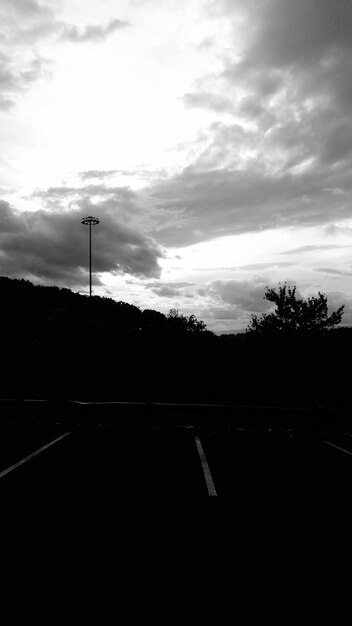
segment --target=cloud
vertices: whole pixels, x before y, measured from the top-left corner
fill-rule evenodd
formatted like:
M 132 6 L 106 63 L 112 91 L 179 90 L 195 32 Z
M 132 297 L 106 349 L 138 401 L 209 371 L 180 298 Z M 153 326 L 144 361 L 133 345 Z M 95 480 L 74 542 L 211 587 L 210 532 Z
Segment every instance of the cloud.
M 181 246 L 225 235 L 294 226 L 313 226 L 350 218 L 352 151 L 352 130 L 350 119 L 352 100 L 352 41 L 350 35 L 352 24 L 352 4 L 346 0 L 336 3 L 326 0 L 267 0 L 263 1 L 224 0 L 218 3 L 209 3 L 209 9 L 218 17 L 221 11 L 233 28 L 233 47 L 222 60 L 222 69 L 207 73 L 196 81 L 194 91 L 189 90 L 182 98 L 186 107 L 198 107 L 214 113 L 214 120 L 193 144 L 187 166 L 177 175 L 151 185 L 151 192 L 163 216 L 169 215 L 168 225 L 162 218 L 155 232 L 165 244 Z
M 257 10 L 257 19 L 255 27 L 251 29 L 245 48 L 246 66 L 254 61 L 262 66 L 279 67 L 305 66 L 317 63 L 328 53 L 343 50 L 351 50 L 352 46 L 350 34 L 352 23 L 352 9 L 348 0 L 342 0 L 337 3 L 332 3 L 328 0 L 297 0 L 293 3 L 288 0 L 268 0 L 264 2 L 248 2 L 249 11 Z M 230 13 L 236 4 L 229 1 L 225 3 Z M 246 3 L 241 2 L 242 6 Z
M 161 297 L 174 297 L 178 296 L 189 297 L 194 297 L 188 290 L 188 288 L 193 286 L 193 282 L 182 281 L 176 282 L 154 281 L 144 284 L 145 288 L 150 289 L 152 292 Z
M 120 219 L 124 224 L 134 227 L 138 230 L 145 227 L 148 220 L 148 206 L 146 202 L 143 203 L 144 197 L 136 192 L 125 186 L 113 186 L 101 182 L 78 186 L 71 186 L 65 185 L 43 189 L 37 189 L 31 194 L 30 198 L 41 201 L 44 209 L 61 211 L 72 210 L 81 210 L 87 213 L 94 213 L 95 212 L 113 215 L 118 213 Z
M 336 277 L 343 276 L 348 276 L 352 274 L 352 272 L 350 271 L 345 271 L 327 267 L 316 267 L 315 270 L 316 271 L 329 274 L 336 275 Z
M 307 245 L 292 249 L 281 252 L 281 254 L 296 254 L 325 250 L 331 250 L 343 248 L 348 248 L 352 247 L 352 246 L 348 245 L 323 244 L 321 245 Z
M 348 0 L 332 3 L 328 0 L 295 0 L 268 0 L 259 7 L 259 3 L 248 2 L 247 19 L 255 6 L 259 10 L 256 15 L 256 28 L 248 29 L 248 35 L 239 60 L 227 62 L 223 75 L 229 85 L 236 89 L 240 86 L 247 97 L 256 98 L 263 110 L 253 116 L 260 125 L 263 111 L 271 114 L 276 135 L 286 137 L 290 129 L 299 128 L 305 132 L 305 138 L 300 132 L 298 136 L 302 143 L 302 150 L 313 152 L 323 162 L 334 163 L 351 154 L 352 138 L 349 121 L 349 113 L 352 103 L 352 79 L 351 75 L 352 49 L 350 33 L 352 25 L 352 8 Z M 227 2 L 227 9 L 230 16 L 237 2 L 232 6 Z M 253 117 L 252 112 L 248 110 L 247 115 Z M 244 107 L 241 113 L 246 114 Z
M 31 87 L 34 83 L 50 74 L 50 63 L 35 52 L 31 55 L 20 58 L 15 55 L 7 54 L 1 50 L 1 43 L 0 46 L 0 110 L 7 112 L 15 105 L 17 98 Z
M 294 265 L 295 265 L 295 263 L 289 262 L 268 262 L 264 263 L 255 263 L 239 266 L 238 266 L 234 269 L 241 270 L 252 270 L 273 269 L 279 267 L 290 267 Z
M 266 282 L 260 278 L 249 281 L 225 280 L 212 281 L 197 291 L 205 300 L 201 313 L 202 317 L 211 325 L 216 327 L 218 331 L 229 332 L 243 331 L 250 321 L 252 314 L 258 315 L 270 312 L 275 309 L 275 305 L 264 298 L 266 286 L 278 287 L 278 283 L 270 281 Z M 334 311 L 343 304 L 346 305 L 343 324 L 352 324 L 352 297 L 337 291 L 335 292 L 325 292 L 327 297 L 329 312 Z M 304 294 L 297 288 L 296 295 L 300 298 L 306 298 L 313 295 L 317 296 L 317 290 L 306 287 Z M 296 285 L 295 281 L 287 278 L 286 283 L 291 286 Z
M 83 181 L 91 179 L 95 179 L 104 180 L 111 177 L 115 175 L 120 170 L 86 170 L 88 171 L 83 171 L 79 173 L 79 176 Z
M 5 112 L 14 107 L 20 95 L 24 94 L 34 83 L 51 75 L 53 64 L 41 51 L 41 45 L 49 39 L 53 42 L 65 40 L 77 43 L 103 41 L 114 32 L 129 25 L 124 20 L 113 19 L 104 25 L 88 25 L 80 31 L 77 26 L 61 21 L 58 17 L 60 3 L 55 0 L 49 0 L 42 2 L 35 0 L 0 0 L 0 11 L 1 32 L 0 41 L 0 110 Z
M 198 294 L 203 300 L 199 309 L 199 315 L 205 320 L 209 327 L 216 328 L 218 332 L 243 332 L 249 323 L 253 313 L 260 314 L 268 311 L 273 305 L 264 299 L 265 288 L 268 283 L 259 278 L 251 280 L 220 280 L 212 281 L 198 289 Z
M 142 167 L 138 167 L 133 169 L 123 169 L 105 170 L 95 169 L 83 171 L 76 174 L 81 181 L 94 180 L 105 181 L 109 179 L 125 177 L 135 179 L 139 181 L 144 181 L 144 184 L 151 180 L 168 178 L 167 172 L 164 168 L 154 169 L 147 169 Z
M 330 236 L 334 236 L 345 235 L 350 236 L 352 233 L 352 227 L 345 224 L 343 225 L 337 225 L 333 223 L 326 225 L 325 230 L 326 235 Z
M 264 299 L 265 287 L 267 283 L 251 281 L 221 280 L 210 282 L 207 288 L 207 293 L 214 298 L 223 303 L 232 305 L 243 312 L 261 312 L 265 311 L 273 305 Z
M 153 292 L 157 295 L 163 297 L 172 297 L 179 296 L 180 294 L 179 290 L 169 286 L 165 285 L 164 286 L 152 288 L 152 292 Z
M 48 23 L 52 21 L 56 11 L 59 7 L 58 2 L 54 0 L 41 2 L 37 0 L 1 0 L 0 11 L 0 15 L 2 22 L 3 32 L 6 38 L 10 38 L 16 33 L 18 28 L 26 30 L 39 24 Z M 21 22 L 15 25 L 15 20 Z
M 118 30 L 131 26 L 128 21 L 114 19 L 109 21 L 106 25 L 101 25 L 97 24 L 93 25 L 87 25 L 85 28 L 81 29 L 74 25 L 64 25 L 63 29 L 60 36 L 61 40 L 73 43 L 83 43 L 104 41 L 109 36 Z
M 200 91 L 187 93 L 183 95 L 183 100 L 186 106 L 190 108 L 207 108 L 220 113 L 229 111 L 230 112 L 235 112 L 235 108 L 233 103 L 230 99 L 223 95 L 218 93 L 213 93 L 210 91 L 206 91 L 198 90 Z
M 7 202 L 0 200 L 0 273 L 9 276 L 27 277 L 42 282 L 60 284 L 64 286 L 80 288 L 87 285 L 88 257 L 88 231 L 79 221 L 87 214 L 85 206 L 75 210 L 70 209 L 63 212 L 59 210 L 46 211 L 40 210 L 31 212 L 19 213 Z M 93 269 L 96 274 L 110 272 L 114 274 L 125 273 L 140 277 L 159 277 L 161 271 L 157 261 L 163 255 L 156 243 L 142 232 L 127 226 L 109 209 L 101 207 L 99 212 L 100 224 L 93 229 Z
M 342 197 L 332 195 L 322 190 L 322 182 L 335 177 L 337 172 L 327 168 L 294 176 L 288 172 L 278 175 L 258 170 L 255 165 L 245 169 L 225 167 L 200 170 L 192 166 L 186 168 L 178 175 L 150 186 L 149 193 L 154 198 L 155 206 L 159 211 L 160 220 L 155 227 L 155 234 L 164 245 L 181 246 L 222 236 L 278 228 L 296 226 L 313 226 L 349 217 L 351 184 L 349 171 L 343 172 L 345 189 Z
M 162 286 L 172 286 L 172 288 L 179 289 L 177 290 L 194 285 L 194 283 L 193 282 L 185 281 L 175 281 L 169 282 L 155 281 L 151 281 L 153 282 L 146 283 L 145 286 L 147 288 L 154 288 Z
M 243 330 L 249 321 L 249 317 L 245 316 L 243 311 L 239 308 L 235 307 L 237 308 L 222 305 L 224 306 L 210 307 L 207 311 L 207 315 L 213 320 L 227 320 L 232 321 L 234 320 L 242 322 Z
M 0 110 L 6 112 L 14 107 L 18 99 L 22 95 L 36 82 L 50 75 L 51 63 L 38 51 L 38 44 L 44 39 L 56 33 L 57 27 L 54 10 L 54 3 L 40 3 L 35 0 L 2 0 L 0 4 L 0 16 L 2 37 L 0 39 Z
M 341 324 L 343 326 L 352 326 L 352 298 L 351 294 L 347 294 L 337 291 L 333 291 L 327 293 L 328 310 L 330 314 L 334 311 L 336 311 L 340 306 L 344 305 L 344 311 Z
M 333 3 L 328 0 L 267 0 L 263 3 L 255 1 L 245 2 L 222 2 L 226 14 L 230 19 L 238 16 L 238 12 L 242 12 L 244 34 L 241 51 L 235 60 L 229 61 L 226 70 L 227 77 L 233 82 L 239 81 L 263 100 L 276 94 L 284 88 L 299 98 L 315 95 L 325 96 L 346 111 L 350 109 L 352 95 L 350 91 L 351 79 L 349 68 L 352 50 L 350 33 L 352 25 L 352 8 L 348 0 Z M 255 10 L 255 27 L 253 27 L 253 14 Z
M 275 310 L 275 305 L 264 298 L 266 286 L 277 288 L 280 283 L 256 277 L 251 280 L 220 280 L 212 281 L 198 288 L 197 295 L 203 299 L 194 302 L 196 312 L 207 324 L 211 328 L 215 329 L 218 333 L 223 332 L 228 333 L 243 332 L 249 323 L 253 314 L 261 315 Z M 326 293 L 330 313 L 345 303 L 345 314 L 343 320 L 344 324 L 352 324 L 352 297 L 339 292 L 323 292 Z M 306 298 L 313 295 L 317 295 L 318 288 L 306 285 L 303 294 L 298 287 L 296 293 L 298 298 Z M 296 281 L 288 278 L 285 282 L 291 286 L 297 285 Z

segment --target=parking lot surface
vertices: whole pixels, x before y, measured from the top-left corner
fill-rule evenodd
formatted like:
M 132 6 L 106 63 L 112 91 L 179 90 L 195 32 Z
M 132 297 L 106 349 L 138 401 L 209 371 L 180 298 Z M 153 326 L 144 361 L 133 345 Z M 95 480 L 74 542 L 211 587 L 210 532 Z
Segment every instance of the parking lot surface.
M 30 410 L 30 420 L 14 418 L 12 413 L 0 426 L 1 569 L 0 578 L 2 623 L 82 623 L 91 618 L 102 624 L 115 623 L 133 624 L 150 620 L 165 624 L 245 624 L 271 619 L 271 623 L 343 624 L 349 605 L 351 542 L 351 520 L 352 437 L 348 429 L 291 428 L 285 419 L 274 424 L 232 422 L 203 420 L 186 416 L 183 420 L 131 422 L 111 420 L 111 406 L 108 420 L 103 410 L 95 412 L 94 420 L 84 418 L 84 410 L 77 420 L 54 411 L 46 421 L 44 411 Z

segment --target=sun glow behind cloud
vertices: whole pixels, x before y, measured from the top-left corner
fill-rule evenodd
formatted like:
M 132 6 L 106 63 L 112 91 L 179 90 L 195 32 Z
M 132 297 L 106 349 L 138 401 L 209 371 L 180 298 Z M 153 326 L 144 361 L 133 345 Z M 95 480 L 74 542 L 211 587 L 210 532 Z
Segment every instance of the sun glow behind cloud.
M 144 10 L 133 4 L 125 3 L 118 7 L 124 17 L 127 11 L 130 16 L 129 25 L 119 30 L 101 45 L 93 40 L 78 44 L 68 41 L 46 40 L 41 43 L 41 54 L 52 61 L 50 79 L 36 83 L 26 97 L 17 104 L 17 110 L 9 121 L 15 135 L 23 129 L 30 133 L 29 141 L 25 140 L 12 162 L 23 182 L 42 186 L 56 184 L 69 173 L 85 169 L 99 169 L 137 168 L 142 164 L 152 169 L 166 167 L 172 170 L 182 167 L 176 146 L 193 140 L 209 118 L 208 112 L 186 111 L 180 96 L 192 87 L 195 79 L 204 68 L 204 62 L 216 69 L 212 54 L 200 53 L 194 43 L 193 36 L 199 39 L 206 36 L 208 30 L 205 21 L 197 34 L 192 36 L 190 28 L 199 11 L 196 1 L 194 10 L 174 13 L 168 2 L 163 10 L 151 4 Z M 75 19 L 80 29 L 91 13 L 83 9 L 81 2 L 74 2 L 72 6 L 65 5 L 64 17 Z M 116 3 L 106 3 L 99 9 L 95 2 L 90 2 L 95 20 L 116 16 Z M 186 39 L 178 37 L 180 32 L 187 33 Z

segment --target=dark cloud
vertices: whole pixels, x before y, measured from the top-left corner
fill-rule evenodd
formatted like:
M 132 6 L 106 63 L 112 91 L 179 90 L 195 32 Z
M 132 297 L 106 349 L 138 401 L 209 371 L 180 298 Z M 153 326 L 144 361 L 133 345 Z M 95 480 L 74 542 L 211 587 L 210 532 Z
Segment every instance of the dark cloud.
M 198 295 L 205 299 L 200 313 L 210 326 L 216 327 L 218 332 L 233 332 L 244 331 L 250 321 L 252 314 L 260 314 L 269 312 L 275 308 L 274 304 L 265 299 L 265 293 L 267 285 L 276 289 L 280 283 L 276 283 L 259 278 L 255 278 L 252 280 L 219 280 L 213 281 L 198 290 Z M 338 301 L 340 306 L 343 302 L 341 302 L 342 294 L 336 292 L 337 296 L 330 301 L 328 306 L 335 306 L 335 302 Z M 287 279 L 286 283 L 291 286 L 297 284 L 291 279 Z M 297 297 L 306 297 L 301 294 L 299 289 L 297 289 Z
M 308 144 L 316 140 L 320 158 L 335 162 L 350 153 L 352 144 L 349 117 L 352 101 L 352 78 L 351 74 L 352 52 L 351 36 L 352 18 L 352 6 L 348 0 L 342 0 L 336 3 L 329 0 L 268 0 L 264 2 L 249 2 L 247 6 L 247 18 L 255 10 L 255 28 L 250 28 L 239 60 L 227 63 L 223 75 L 230 85 L 241 88 L 261 105 L 261 111 L 254 111 L 254 117 L 259 117 L 264 109 L 273 113 L 273 119 L 283 134 L 287 133 L 287 123 L 293 122 L 309 131 L 306 139 Z M 236 2 L 226 4 L 230 15 L 236 8 Z M 252 112 L 247 110 L 250 117 Z
M 41 201 L 44 209 L 48 209 L 56 211 L 75 210 L 82 210 L 88 214 L 96 212 L 108 214 L 112 217 L 117 214 L 122 223 L 131 227 L 135 226 L 137 231 L 146 226 L 141 220 L 141 215 L 146 213 L 145 209 L 140 204 L 139 195 L 128 187 L 114 186 L 108 186 L 101 182 L 97 183 L 74 187 L 65 185 L 56 187 L 52 187 L 45 190 L 39 189 L 33 192 L 30 197 Z
M 244 331 L 250 320 L 253 313 L 259 314 L 268 311 L 273 305 L 264 299 L 265 288 L 268 283 L 260 279 L 251 280 L 221 280 L 213 281 L 198 289 L 198 295 L 204 300 L 200 312 L 201 317 L 205 320 L 210 328 L 215 327 L 218 332 L 233 332 Z
M 155 227 L 155 235 L 165 245 L 181 246 L 221 236 L 292 226 L 312 226 L 350 217 L 350 206 L 351 178 L 349 172 L 339 173 L 327 168 L 317 171 L 310 171 L 297 176 L 287 173 L 279 175 L 258 171 L 255 167 L 244 170 L 225 168 L 198 171 L 196 167 L 188 167 L 180 174 L 166 181 L 161 181 L 150 188 L 160 218 Z M 340 195 L 334 195 L 322 188 L 324 172 L 324 183 L 336 184 L 336 179 L 344 178 L 344 192 Z
M 129 22 L 117 19 L 113 19 L 107 25 L 87 25 L 85 28 L 81 29 L 73 25 L 65 25 L 59 38 L 64 41 L 68 41 L 72 43 L 83 43 L 104 41 L 109 36 L 118 30 L 131 26 Z
M 145 284 L 145 287 L 151 290 L 152 292 L 161 297 L 174 297 L 182 295 L 184 297 L 192 297 L 194 296 L 186 291 L 185 292 L 185 288 L 191 287 L 194 283 L 185 281 L 173 282 L 154 281 L 149 283 Z
M 142 190 L 134 191 L 130 188 L 105 184 L 110 177 L 125 170 L 89 170 L 80 174 L 82 181 L 92 179 L 92 183 L 77 187 L 63 186 L 35 192 L 35 196 L 42 199 L 46 206 L 53 208 L 86 208 L 90 212 L 89 204 L 118 212 L 128 225 L 141 223 L 146 232 L 164 246 L 181 246 L 221 236 L 294 226 L 314 226 L 336 221 L 350 216 L 350 196 L 352 189 L 349 164 L 335 168 L 325 165 L 321 165 L 296 173 L 285 167 L 278 172 L 270 169 L 265 162 L 265 158 L 251 160 L 243 165 L 236 155 L 246 146 L 248 132 L 236 124 L 229 126 L 217 123 L 212 125 L 208 144 L 193 163 L 177 175 L 167 178 L 160 177 Z M 249 146 L 255 145 L 255 138 L 251 136 Z M 217 165 L 225 159 L 223 168 Z M 285 251 L 290 254 L 296 251 Z
M 270 286 L 277 288 L 280 283 L 266 282 L 261 279 L 253 279 L 252 281 L 224 280 L 213 281 L 198 290 L 197 294 L 204 298 L 204 303 L 201 309 L 200 314 L 210 327 L 215 327 L 218 332 L 243 332 L 250 321 L 252 314 L 260 314 L 269 312 L 275 309 L 275 305 L 265 299 L 265 287 Z M 351 297 L 337 291 L 326 293 L 330 313 L 343 304 L 346 305 L 344 319 L 344 324 L 352 324 L 352 302 Z M 311 295 L 316 295 L 316 291 L 302 294 L 297 287 L 296 295 L 300 298 L 305 298 Z M 296 282 L 288 278 L 286 283 L 292 287 Z
M 222 3 L 229 18 L 240 10 L 247 20 L 244 27 L 245 35 L 240 58 L 229 64 L 226 69 L 228 77 L 238 81 L 244 78 L 255 90 L 256 94 L 263 97 L 277 92 L 287 79 L 293 78 L 296 90 L 304 86 L 310 93 L 317 92 L 319 87 L 325 92 L 333 87 L 334 94 L 340 97 L 345 90 L 343 83 L 351 85 L 351 78 L 347 76 L 346 62 L 352 51 L 352 47 L 350 34 L 352 25 L 352 8 L 349 0 L 341 0 L 334 2 L 327 0 L 267 0 L 263 3 L 259 0 L 245 2 L 233 0 Z
M 338 50 L 352 50 L 351 32 L 352 24 L 352 8 L 349 0 L 341 0 L 334 2 L 327 0 L 296 0 L 292 2 L 288 0 L 268 0 L 248 3 L 250 10 L 257 9 L 255 26 L 249 35 L 245 52 L 245 59 L 248 66 L 254 61 L 263 65 L 273 67 L 300 66 L 318 62 L 328 53 Z M 229 1 L 228 7 L 232 6 Z
M 161 297 L 172 297 L 179 296 L 180 294 L 179 290 L 166 285 L 162 286 L 153 288 L 151 291 L 157 295 Z
M 6 202 L 0 201 L 0 273 L 5 275 L 26 277 L 46 282 L 52 282 L 65 286 L 83 287 L 87 285 L 88 255 L 88 229 L 79 222 L 87 214 L 86 209 L 61 211 L 39 211 L 18 213 Z M 161 274 L 158 259 L 162 256 L 159 248 L 152 239 L 136 229 L 127 226 L 112 212 L 101 207 L 98 214 L 102 222 L 93 229 L 93 268 L 97 274 L 105 272 L 126 273 L 143 277 L 157 277 Z
M 0 200 L 0 235 L 3 236 L 14 234 L 20 230 L 24 230 L 27 228 L 25 219 L 21 214 L 15 212 L 7 201 Z
M 350 119 L 352 103 L 352 5 L 350 1 L 312 0 L 222 0 L 209 8 L 218 16 L 220 9 L 233 24 L 234 48 L 223 61 L 223 70 L 197 80 L 194 91 L 184 95 L 184 105 L 212 109 L 219 119 L 199 138 L 192 152 L 197 155 L 181 173 L 153 189 L 158 205 L 171 216 L 168 226 L 161 224 L 159 233 L 165 243 L 180 245 L 224 235 L 281 227 L 320 225 L 350 217 L 352 152 L 352 133 Z M 241 34 L 238 29 L 239 15 L 242 21 Z M 228 121 L 228 114 L 233 115 L 233 122 Z
M 267 310 L 273 305 L 264 299 L 264 295 L 266 283 L 262 282 L 257 283 L 253 281 L 219 280 L 210 283 L 207 289 L 208 294 L 217 299 L 223 303 L 233 305 L 243 312 L 262 312 Z

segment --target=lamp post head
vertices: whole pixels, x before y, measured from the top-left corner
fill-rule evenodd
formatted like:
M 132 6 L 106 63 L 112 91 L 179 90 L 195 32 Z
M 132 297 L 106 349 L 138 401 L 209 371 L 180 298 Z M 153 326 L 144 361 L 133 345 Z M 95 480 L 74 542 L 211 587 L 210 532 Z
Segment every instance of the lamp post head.
M 81 220 L 81 223 L 84 225 L 96 225 L 100 223 L 100 221 L 97 217 L 91 216 L 87 216 Z

